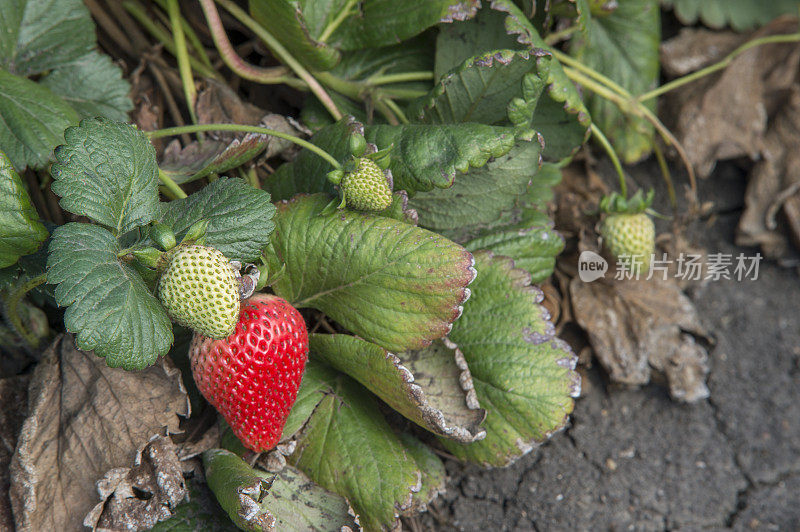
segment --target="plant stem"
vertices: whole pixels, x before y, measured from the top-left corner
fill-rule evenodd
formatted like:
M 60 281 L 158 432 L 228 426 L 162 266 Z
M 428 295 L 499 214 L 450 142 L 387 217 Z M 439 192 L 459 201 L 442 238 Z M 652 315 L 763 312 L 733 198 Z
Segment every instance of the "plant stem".
M 145 132 L 151 140 L 168 136 L 179 135 L 186 133 L 192 133 L 218 131 L 225 131 L 254 133 L 273 136 L 287 140 L 311 151 L 324 159 L 337 169 L 341 167 L 340 163 L 331 155 L 321 148 L 301 138 L 282 132 L 267 128 L 256 126 L 233 124 L 218 123 L 216 124 L 203 124 L 166 128 L 148 132 Z
M 607 153 L 611 160 L 614 167 L 617 172 L 619 180 L 621 195 L 627 199 L 627 186 L 624 172 L 619 159 L 614 149 L 602 131 L 593 122 L 590 127 L 591 127 L 592 136 L 596 137 L 598 141 Z
M 241 78 L 264 84 L 279 84 L 283 83 L 297 88 L 300 81 L 285 75 L 287 70 L 283 67 L 263 68 L 248 63 L 237 54 L 226 34 L 222 21 L 214 4 L 214 0 L 201 0 L 201 7 L 205 15 L 209 29 L 216 47 L 225 65 Z
M 129 1 L 124 1 L 123 6 L 147 31 L 163 45 L 165 49 L 175 56 L 177 55 L 174 43 L 170 35 L 165 30 L 154 23 L 149 17 L 142 7 L 137 2 Z M 189 60 L 193 69 L 200 74 L 206 77 L 221 80 L 221 76 L 214 70 L 208 67 L 195 58 L 190 56 Z
M 191 47 L 197 54 L 200 60 L 209 68 L 214 69 L 210 59 L 207 54 L 205 49 L 197 34 L 192 27 L 183 16 L 180 17 L 181 24 L 186 37 Z M 166 2 L 169 0 L 155 0 L 166 12 L 167 8 Z
M 172 197 L 171 199 L 179 199 L 186 198 L 187 194 L 182 190 L 178 184 L 167 175 L 164 171 L 159 168 L 158 175 L 159 179 L 164 186 L 169 192 Z M 181 126 L 184 127 L 193 127 L 191 126 Z
M 336 120 L 341 119 L 343 115 L 325 90 L 309 71 L 303 67 L 277 39 L 236 4 L 230 0 L 200 0 L 207 17 L 209 12 L 219 17 L 214 2 L 215 1 L 222 6 L 238 20 L 252 31 L 277 55 L 280 60 L 295 72 L 307 85 L 309 89 Z
M 390 98 L 386 98 L 381 100 L 397 117 L 401 123 L 408 124 L 409 121 L 405 114 L 399 106 Z
M 192 73 L 186 41 L 181 20 L 180 8 L 177 0 L 167 0 L 168 12 L 172 29 L 177 60 L 185 98 L 191 119 L 193 123 L 198 123 L 194 107 L 196 102 L 197 92 Z
M 431 71 L 416 71 L 412 72 L 406 72 L 391 74 L 373 76 L 367 79 L 366 83 L 373 86 L 380 85 L 413 81 L 417 81 L 430 80 L 434 79 L 434 73 Z
M 650 122 L 668 146 L 674 146 L 687 170 L 693 195 L 696 197 L 696 178 L 693 167 L 683 147 L 668 128 L 657 118 L 653 112 L 637 100 L 628 98 L 613 91 L 581 72 L 570 67 L 564 67 L 564 71 L 570 79 L 580 84 L 587 89 L 617 105 L 622 112 L 643 118 Z
M 752 40 L 740 46 L 720 61 L 695 72 L 686 75 L 665 84 L 655 89 L 641 95 L 636 98 L 640 103 L 654 98 L 685 85 L 710 74 L 725 68 L 738 56 L 750 49 L 764 44 L 800 42 L 800 33 L 768 36 Z
M 6 299 L 6 316 L 11 325 L 16 331 L 31 347 L 35 348 L 38 344 L 38 339 L 29 332 L 24 325 L 18 311 L 19 304 L 24 296 L 33 289 L 46 282 L 46 274 L 42 274 L 29 280 L 11 292 Z
M 359 0 L 348 0 L 347 4 L 342 8 L 337 16 L 324 30 L 317 40 L 321 43 L 325 43 L 335 31 L 351 13 L 352 8 Z
M 577 23 L 560 31 L 547 35 L 544 39 L 544 41 L 547 45 L 552 46 L 565 39 L 569 37 L 581 28 Z
M 629 91 L 609 78 L 568 55 L 556 49 L 550 49 L 554 56 L 559 61 L 577 70 L 590 77 L 621 95 L 629 99 L 634 99 Z
M 658 143 L 654 143 L 654 152 L 657 162 L 662 173 L 662 176 L 667 186 L 668 194 L 670 201 L 670 203 L 674 210 L 677 205 L 675 189 L 670 171 L 663 153 Z

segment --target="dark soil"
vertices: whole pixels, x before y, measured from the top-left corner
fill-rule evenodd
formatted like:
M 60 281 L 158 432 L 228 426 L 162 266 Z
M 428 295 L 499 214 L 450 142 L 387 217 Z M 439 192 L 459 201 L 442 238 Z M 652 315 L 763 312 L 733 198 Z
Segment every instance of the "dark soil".
M 444 530 L 748 530 L 800 530 L 800 283 L 797 272 L 762 260 L 758 281 L 718 281 L 695 287 L 689 292 L 716 343 L 711 352 L 710 399 L 688 406 L 671 401 L 665 389 L 654 383 L 636 391 L 612 386 L 598 366 L 584 372 L 584 395 L 577 402 L 571 426 L 538 450 L 505 469 L 486 470 L 449 460 L 447 494 L 434 503 L 432 510 L 421 519 L 424 528 Z M 714 215 L 687 228 L 690 237 L 711 252 L 755 254 L 756 250 L 733 245 L 745 184 L 743 172 L 733 165 L 724 165 L 707 181 L 700 183 L 701 200 L 715 202 Z M 658 186 L 658 168 L 649 163 L 634 169 L 633 176 L 645 184 Z M 667 206 L 657 206 L 663 212 L 670 212 Z

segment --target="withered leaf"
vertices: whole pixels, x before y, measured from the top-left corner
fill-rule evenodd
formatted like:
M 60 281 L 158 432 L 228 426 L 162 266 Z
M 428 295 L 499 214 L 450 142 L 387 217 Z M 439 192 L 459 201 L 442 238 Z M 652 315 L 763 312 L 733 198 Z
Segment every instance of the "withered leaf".
M 705 177 L 711 174 L 716 161 L 744 156 L 757 160 L 763 148 L 763 138 L 768 126 L 768 118 L 774 110 L 769 107 L 780 100 L 780 95 L 796 82 L 800 50 L 793 42 L 755 47 L 740 55 L 723 71 L 677 90 L 668 100 L 668 116 L 673 118 L 672 126 L 678 138 L 685 148 L 688 158 L 700 176 Z M 751 38 L 796 32 L 797 18 L 781 17 L 752 35 Z M 665 47 L 684 48 L 691 44 L 681 45 L 673 41 L 666 42 Z M 674 39 L 697 39 L 697 34 L 682 34 Z
M 94 483 L 113 468 L 130 467 L 138 451 L 155 435 L 179 431 L 179 416 L 189 416 L 189 403 L 177 369 L 166 360 L 140 371 L 127 371 L 107 367 L 103 359 L 76 349 L 72 336 L 62 335 L 47 350 L 32 376 L 29 390 L 30 404 L 11 465 L 11 501 L 18 530 L 81 530 L 85 516 L 98 501 Z
M 480 426 L 486 416 L 486 411 L 480 407 L 472 382 L 472 378 L 463 355 L 458 349 L 452 349 L 437 340 L 425 349 L 392 353 L 375 344 L 350 335 L 312 334 L 310 338 L 310 348 L 313 354 L 323 361 L 353 377 L 410 420 L 438 435 L 464 443 L 468 443 L 485 438 L 486 432 Z
M 682 292 L 673 277 L 666 280 L 655 276 L 651 279 L 616 281 L 612 279 L 585 283 L 576 277 L 570 285 L 573 312 L 578 323 L 586 330 L 595 353 L 613 381 L 630 385 L 640 385 L 650 382 L 653 368 L 665 375 L 673 398 L 687 402 L 691 402 L 706 398 L 710 394 L 705 382 L 708 369 L 706 350 L 695 342 L 690 333 L 703 337 L 706 333 L 699 324 L 700 320 L 694 305 Z
M 27 396 L 29 376 L 10 377 L 0 380 L 0 530 L 13 530 L 14 524 L 9 497 L 9 467 L 15 448 L 18 434 L 24 420 L 25 408 L 27 401 Z
M 134 530 L 150 530 L 157 522 L 170 518 L 178 504 L 183 500 L 187 492 L 176 447 L 168 437 L 156 436 L 137 455 L 133 468 L 113 468 L 96 484 L 101 500 L 86 517 L 84 525 L 98 531 Z

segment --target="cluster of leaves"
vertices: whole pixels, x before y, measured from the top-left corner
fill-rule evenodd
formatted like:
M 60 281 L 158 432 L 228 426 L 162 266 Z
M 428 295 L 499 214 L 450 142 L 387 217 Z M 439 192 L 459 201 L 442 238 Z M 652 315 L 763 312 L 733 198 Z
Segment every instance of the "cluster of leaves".
M 29 276 L 44 272 L 55 303 L 65 309 L 64 324 L 79 348 L 104 358 L 108 366 L 130 370 L 148 368 L 164 355 L 185 356 L 186 344 L 175 344 L 172 324 L 154 293 L 155 274 L 137 262 L 135 252 L 153 246 L 148 227 L 157 222 L 182 238 L 196 222 L 207 221 L 205 241 L 234 261 L 260 263 L 276 275 L 269 289 L 299 308 L 313 308 L 351 334 L 310 334 L 311 359 L 283 435 L 288 465 L 273 475 L 242 461 L 243 447 L 229 435 L 203 458 L 208 485 L 232 520 L 243 529 L 266 530 L 289 523 L 327 530 L 359 524 L 367 530 L 390 528 L 401 514 L 419 511 L 444 487 L 442 460 L 421 439 L 431 440 L 460 459 L 488 466 L 506 466 L 564 426 L 580 386 L 571 349 L 557 337 L 535 283 L 548 279 L 564 243 L 544 211 L 562 167 L 587 140 L 591 124 L 605 131 L 626 162 L 641 160 L 653 149 L 653 123 L 594 94 L 583 98 L 543 37 L 558 20 L 570 20 L 576 30 L 567 50 L 573 59 L 637 96 L 657 86 L 660 15 L 658 0 L 621 0 L 612 4 L 587 0 L 555 0 L 548 11 L 531 0 L 434 0 L 410 4 L 385 0 L 249 1 L 250 14 L 329 89 L 332 102 L 349 115 L 336 121 L 319 102 L 310 99 L 300 115 L 314 133 L 310 142 L 342 162 L 350 156 L 351 136 L 362 135 L 378 148 L 389 148 L 396 201 L 379 214 L 326 210 L 336 191 L 325 177 L 334 167 L 308 148 L 278 168 L 260 190 L 237 178 L 218 178 L 187 198 L 163 203 L 159 198 L 159 177 L 180 183 L 229 170 L 257 156 L 266 146 L 265 138 L 253 134 L 230 146 L 213 140 L 190 163 L 159 163 L 147 135 L 124 122 L 131 105 L 119 69 L 97 51 L 89 13 L 80 1 L 0 0 L 6 16 L 0 18 L 0 212 L 2 279 L 13 279 L 23 267 Z M 55 228 L 46 246 L 46 263 L 25 269 L 24 261 L 49 238 L 17 171 L 43 168 L 51 161 L 52 188 L 62 208 L 81 220 Z M 194 520 L 193 528 L 219 529 L 216 517 L 187 502 L 163 528 Z M 716 2 L 705 2 L 701 16 L 711 22 L 748 26 L 742 0 L 714 19 Z M 426 433 L 422 439 L 384 417 L 383 402 Z M 674 0 L 677 15 L 692 18 L 699 2 Z M 395 78 L 390 88 L 377 81 Z
M 27 167 L 41 168 L 51 160 L 53 148 L 63 141 L 63 132 L 68 126 L 77 124 L 81 117 L 105 116 L 123 122 L 133 106 L 128 96 L 131 87 L 122 77 L 122 72 L 108 57 L 97 51 L 94 25 L 88 10 L 81 0 L 40 1 L 32 0 L 2 0 L 0 4 L 0 87 L 0 145 L 19 172 Z

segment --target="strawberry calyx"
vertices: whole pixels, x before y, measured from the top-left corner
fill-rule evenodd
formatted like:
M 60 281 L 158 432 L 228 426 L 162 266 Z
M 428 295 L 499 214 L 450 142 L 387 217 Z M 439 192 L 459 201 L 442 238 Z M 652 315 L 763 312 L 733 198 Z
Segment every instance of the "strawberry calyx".
M 628 199 L 616 192 L 607 195 L 602 198 L 599 205 L 600 211 L 607 214 L 636 214 L 650 210 L 654 197 L 654 190 L 651 189 L 645 197 L 641 189 Z

